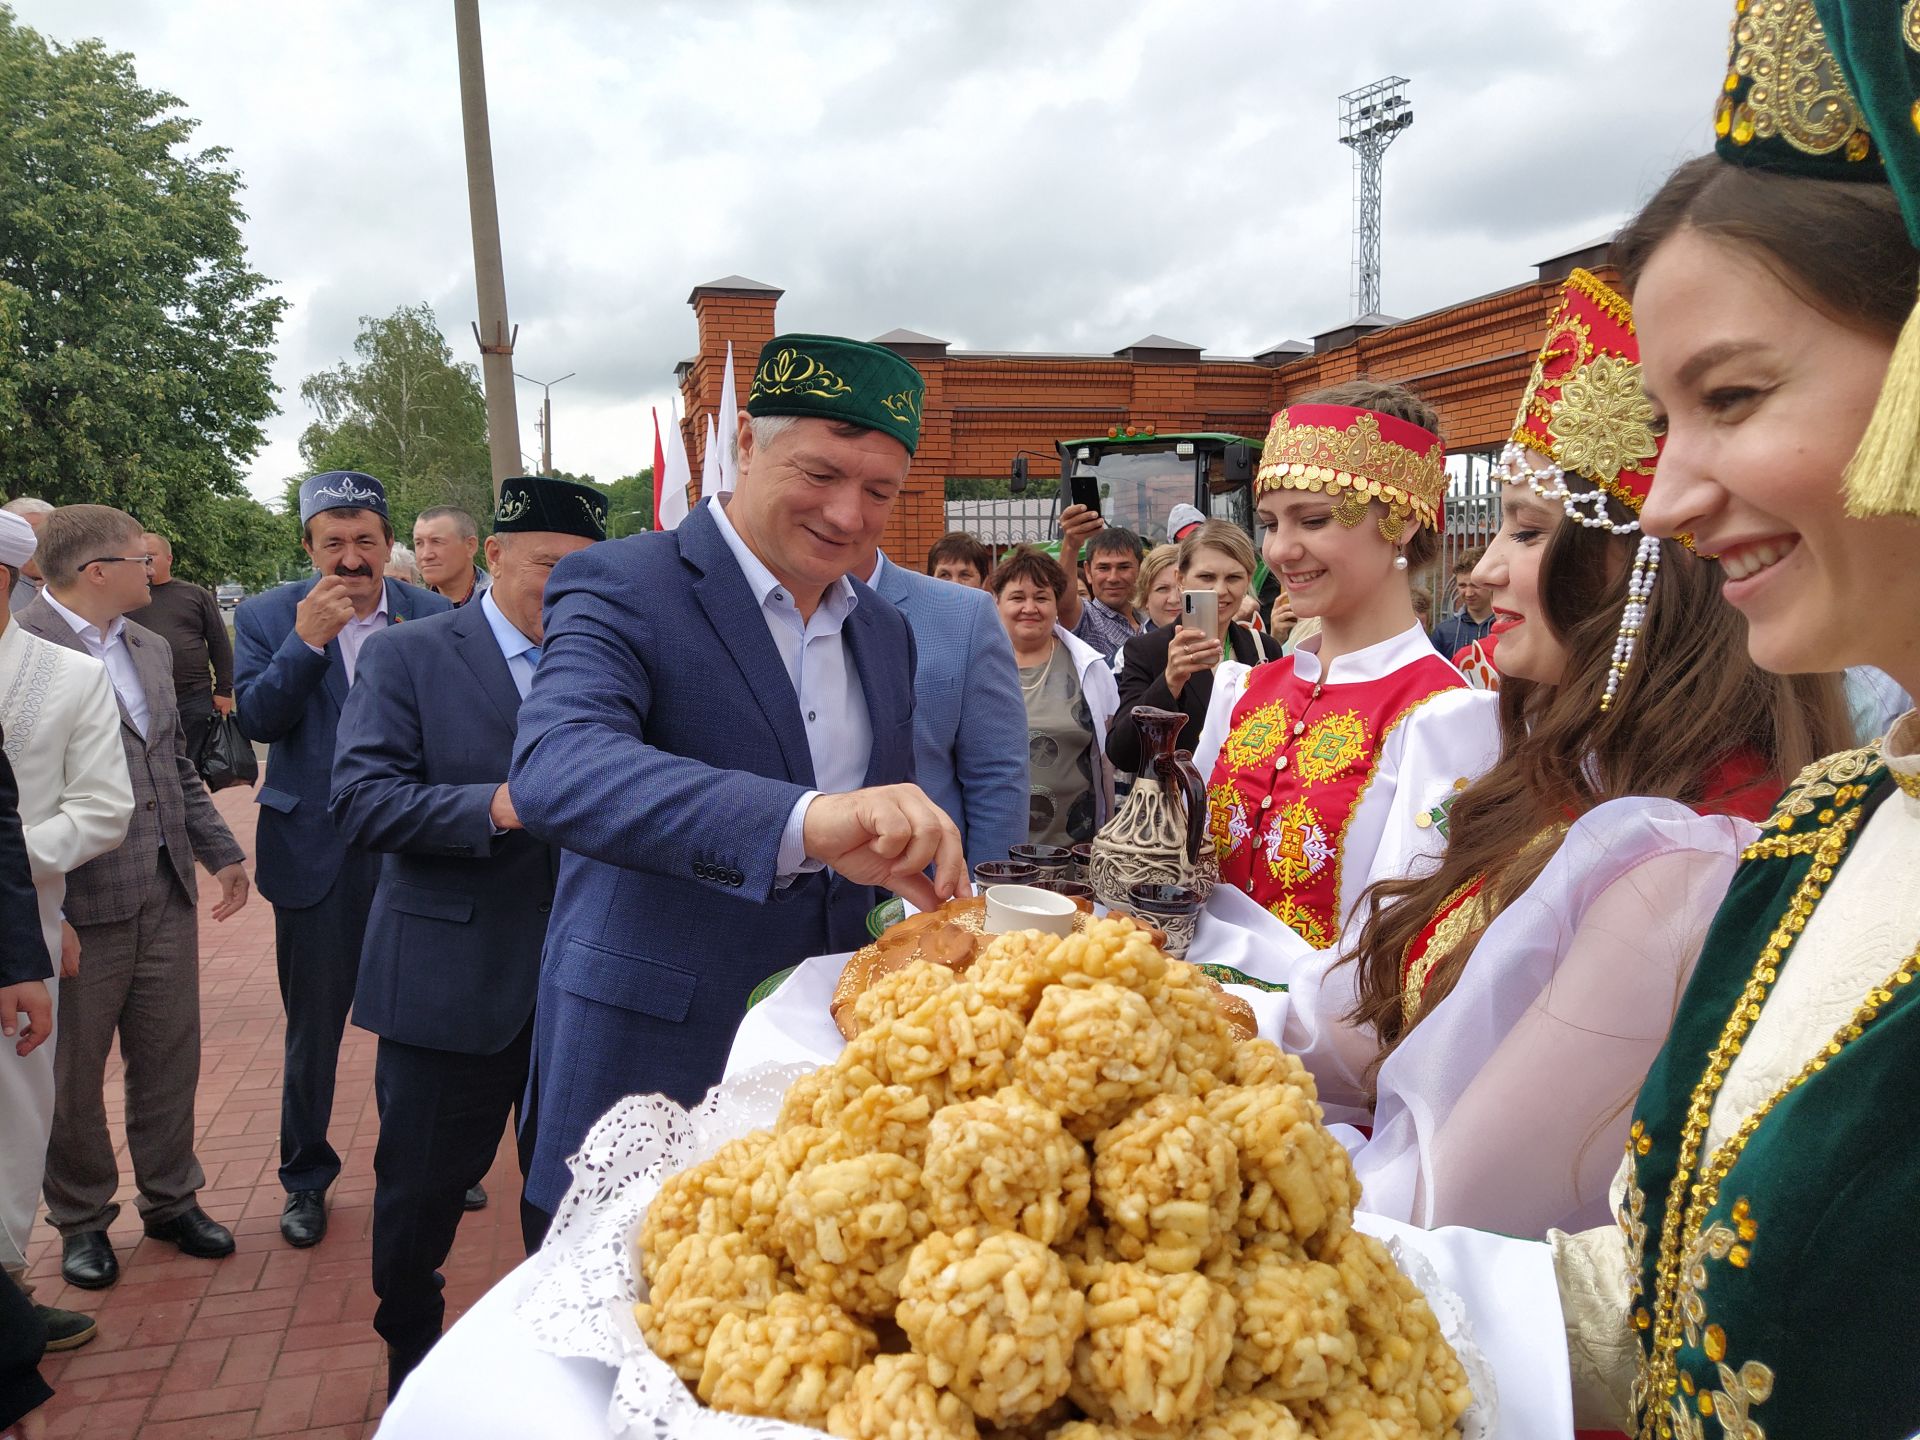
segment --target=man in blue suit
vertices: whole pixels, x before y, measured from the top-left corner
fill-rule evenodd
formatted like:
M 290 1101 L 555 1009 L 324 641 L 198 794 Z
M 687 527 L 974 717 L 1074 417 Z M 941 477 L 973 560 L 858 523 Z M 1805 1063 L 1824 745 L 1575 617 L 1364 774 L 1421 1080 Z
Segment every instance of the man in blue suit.
M 900 613 L 847 573 L 867 560 L 901 491 L 918 434 L 923 381 L 892 351 L 832 337 L 786 335 L 763 348 L 740 427 L 741 472 L 736 493 L 703 503 L 678 529 L 596 546 L 561 563 L 550 583 L 542 664 L 522 713 L 510 790 L 525 825 L 565 849 L 543 963 L 533 1042 L 537 1138 L 527 1192 L 538 1206 L 556 1208 L 570 1181 L 565 1161 L 605 1109 L 627 1093 L 658 1091 L 690 1104 L 719 1078 L 750 992 L 761 979 L 810 955 L 856 946 L 879 885 L 931 906 L 964 883 L 964 859 L 955 825 L 912 781 L 914 641 Z
M 354 991 L 362 942 L 378 869 L 378 856 L 341 838 L 328 812 L 337 725 L 365 641 L 380 630 L 450 609 L 445 599 L 383 576 L 393 539 L 381 482 L 360 472 L 325 472 L 302 482 L 300 497 L 303 546 L 318 573 L 311 580 L 290 582 L 244 602 L 236 613 L 236 719 L 247 738 L 270 745 L 256 838 L 256 885 L 275 911 L 277 969 L 286 1022 L 281 1125 L 281 1182 L 288 1195 L 280 1226 L 287 1243 L 303 1248 L 318 1242 L 327 1228 L 323 1193 L 340 1171 L 340 1158 L 327 1139 L 339 1047 Z
M 491 1166 L 506 1120 L 525 1092 L 540 958 L 553 897 L 558 854 L 522 828 L 507 783 L 519 711 L 540 657 L 543 589 L 557 561 L 605 537 L 606 497 L 591 487 L 544 476 L 504 480 L 485 554 L 492 582 L 475 604 L 390 630 L 368 643 L 340 721 L 331 807 L 345 841 L 383 854 L 362 956 L 352 1018 L 379 1037 L 374 1083 L 381 1127 L 375 1158 L 372 1275 L 380 1302 L 373 1325 L 389 1346 L 389 1396 L 440 1336 L 445 1309 L 436 1272 L 451 1250 L 466 1193 Z M 523 1203 L 523 1237 L 530 1254 L 544 1233 L 546 1216 Z
M 969 865 L 1006 858 L 1010 847 L 1027 843 L 1029 826 L 1028 721 L 1010 641 L 988 592 L 909 572 L 877 551 L 857 573 L 906 617 L 916 645 L 914 736 L 917 783 L 958 825 Z

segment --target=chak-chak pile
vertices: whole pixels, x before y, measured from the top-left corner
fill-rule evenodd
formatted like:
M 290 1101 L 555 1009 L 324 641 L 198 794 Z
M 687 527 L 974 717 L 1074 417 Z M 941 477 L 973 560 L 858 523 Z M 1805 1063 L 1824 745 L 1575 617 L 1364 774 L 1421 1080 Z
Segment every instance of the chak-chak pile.
M 859 998 L 862 1028 L 837 1061 L 791 1086 L 775 1130 L 753 1133 L 669 1179 L 647 1212 L 639 1249 L 651 1296 L 636 1312 L 649 1345 L 712 1407 L 824 1429 L 847 1440 L 1171 1440 L 1406 1439 L 1453 1436 L 1470 1401 L 1465 1376 L 1426 1302 L 1377 1241 L 1351 1228 L 1357 1185 L 1345 1152 L 1323 1127 L 1310 1075 L 1267 1040 L 1235 1041 L 1203 975 L 1167 957 L 1131 923 L 1113 919 L 1061 940 L 1029 931 L 996 939 L 964 978 L 921 961 L 885 978 Z

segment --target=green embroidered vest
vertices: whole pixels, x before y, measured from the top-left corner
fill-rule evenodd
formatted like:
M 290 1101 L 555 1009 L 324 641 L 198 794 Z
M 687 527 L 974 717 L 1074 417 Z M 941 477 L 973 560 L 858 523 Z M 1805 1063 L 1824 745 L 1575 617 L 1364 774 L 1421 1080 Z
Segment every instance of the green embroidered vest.
M 1920 1139 L 1914 1128 L 1920 1092 L 1920 983 L 1913 983 L 1916 956 L 1878 983 L 1824 1049 L 1715 1152 L 1704 1153 L 1704 1137 L 1716 1092 L 1815 907 L 1873 812 L 1895 788 L 1872 748 L 1831 756 L 1802 772 L 1747 853 L 1711 928 L 1672 1030 L 1640 1093 L 1628 1144 L 1630 1176 L 1619 1218 L 1634 1260 L 1632 1318 L 1642 1348 L 1633 1402 L 1641 1440 L 1800 1440 L 1904 1440 L 1920 1428 L 1920 1371 L 1911 1342 L 1920 1331 L 1920 1254 L 1906 1234 L 1920 1200 Z

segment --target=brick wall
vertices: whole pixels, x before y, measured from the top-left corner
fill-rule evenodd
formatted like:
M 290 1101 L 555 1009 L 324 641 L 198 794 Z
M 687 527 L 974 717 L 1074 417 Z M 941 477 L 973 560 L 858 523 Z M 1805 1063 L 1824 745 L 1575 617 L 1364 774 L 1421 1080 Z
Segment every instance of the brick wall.
M 1335 332 L 1310 353 L 1279 362 L 1241 360 L 951 353 L 941 341 L 897 346 L 927 381 L 922 440 L 884 542 L 890 555 L 916 567 L 944 529 L 944 486 L 947 478 L 1005 477 L 1016 451 L 1032 451 L 1031 473 L 1037 477 L 1058 475 L 1055 441 L 1104 433 L 1114 425 L 1264 436 L 1272 412 L 1314 389 L 1360 377 L 1409 383 L 1437 407 L 1449 450 L 1484 450 L 1502 445 L 1510 430 L 1568 259 L 1583 263 L 1604 279 L 1616 278 L 1601 249 L 1543 264 L 1536 280 L 1382 328 Z M 776 331 L 777 290 L 701 287 L 692 294 L 700 349 L 682 378 L 683 431 L 697 486 L 705 421 L 718 405 L 727 341 L 733 341 L 739 398 L 744 402 L 761 347 Z

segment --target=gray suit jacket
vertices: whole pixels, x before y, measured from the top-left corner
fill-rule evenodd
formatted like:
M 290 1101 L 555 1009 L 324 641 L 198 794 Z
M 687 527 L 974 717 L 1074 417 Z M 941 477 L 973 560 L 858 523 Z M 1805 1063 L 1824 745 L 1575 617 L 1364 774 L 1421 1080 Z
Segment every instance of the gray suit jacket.
M 64 911 L 76 927 L 124 921 L 137 914 L 155 870 L 155 858 L 161 845 L 189 901 L 198 900 L 193 864 L 197 858 L 211 873 L 246 857 L 216 809 L 186 750 L 175 699 L 170 648 L 156 633 L 128 621 L 123 632 L 149 706 L 148 734 L 143 740 L 121 704 L 121 735 L 135 802 L 125 841 L 118 847 L 68 874 Z M 28 632 L 67 648 L 90 654 L 83 641 L 42 595 L 13 617 Z

